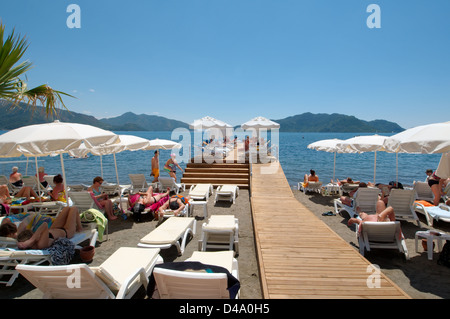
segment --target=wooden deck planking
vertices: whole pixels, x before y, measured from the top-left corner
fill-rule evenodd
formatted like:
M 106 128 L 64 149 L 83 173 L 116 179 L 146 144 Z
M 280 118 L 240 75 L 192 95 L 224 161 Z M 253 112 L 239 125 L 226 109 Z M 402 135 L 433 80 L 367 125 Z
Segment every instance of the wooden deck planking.
M 263 298 L 411 298 L 383 274 L 380 274 L 380 288 L 369 288 L 366 281 L 372 273 L 367 271 L 370 262 L 361 255 L 330 228 L 299 202 L 294 196 L 282 169 L 278 162 L 269 164 L 252 164 L 251 199 L 252 213 L 263 294 Z

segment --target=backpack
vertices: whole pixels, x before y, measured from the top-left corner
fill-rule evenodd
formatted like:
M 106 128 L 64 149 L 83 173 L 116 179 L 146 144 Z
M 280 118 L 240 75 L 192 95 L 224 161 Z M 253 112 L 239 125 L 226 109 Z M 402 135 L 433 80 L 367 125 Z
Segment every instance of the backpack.
M 445 243 L 437 261 L 438 266 L 439 265 L 443 265 L 449 267 L 450 267 L 450 241 L 446 239 L 446 243 Z

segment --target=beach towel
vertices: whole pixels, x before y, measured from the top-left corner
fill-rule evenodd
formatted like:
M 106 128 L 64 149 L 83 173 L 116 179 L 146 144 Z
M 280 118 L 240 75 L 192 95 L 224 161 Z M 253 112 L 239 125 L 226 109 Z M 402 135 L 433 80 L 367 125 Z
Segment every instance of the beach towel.
M 91 209 L 87 210 L 80 214 L 80 217 L 81 221 L 88 222 L 96 222 L 98 231 L 98 237 L 100 241 L 102 241 L 103 235 L 107 225 L 108 221 L 104 214 L 99 211 L 99 210 L 91 208 Z
M 51 261 L 53 265 L 66 265 L 70 263 L 75 253 L 75 244 L 67 238 L 57 238 L 54 242 L 50 248 L 47 249 L 50 254 Z
M 427 201 L 423 200 L 417 200 L 414 202 L 422 205 L 426 207 L 430 207 L 434 206 L 433 204 Z
M 429 206 L 431 207 L 427 207 L 426 209 L 429 215 L 433 218 L 437 220 L 440 218 L 450 218 L 450 211 L 444 206 Z
M 155 265 L 155 268 L 161 268 L 180 271 L 195 271 L 211 273 L 225 273 L 227 276 L 227 289 L 230 294 L 230 299 L 235 299 L 238 292 L 240 288 L 240 284 L 239 280 L 232 275 L 226 268 L 220 266 L 204 264 L 199 262 L 194 261 L 186 262 L 167 262 L 160 264 Z M 149 282 L 147 288 L 147 297 L 152 298 L 154 291 L 156 283 L 153 272 L 149 278 Z

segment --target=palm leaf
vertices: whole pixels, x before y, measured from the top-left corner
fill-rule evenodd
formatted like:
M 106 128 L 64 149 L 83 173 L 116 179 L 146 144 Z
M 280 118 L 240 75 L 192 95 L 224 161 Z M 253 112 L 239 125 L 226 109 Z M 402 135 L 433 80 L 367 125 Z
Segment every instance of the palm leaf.
M 4 42 L 4 33 L 5 27 L 0 22 L 0 98 L 13 102 L 13 108 L 20 102 L 23 101 L 30 104 L 33 110 L 39 101 L 44 106 L 46 111 L 47 117 L 50 115 L 57 115 L 57 110 L 60 105 L 67 109 L 62 99 L 62 95 L 74 97 L 66 93 L 52 89 L 49 85 L 40 85 L 32 89 L 27 89 L 26 83 L 20 79 L 32 67 L 32 63 L 28 61 L 19 62 L 28 48 L 27 40 L 16 35 L 14 29 Z

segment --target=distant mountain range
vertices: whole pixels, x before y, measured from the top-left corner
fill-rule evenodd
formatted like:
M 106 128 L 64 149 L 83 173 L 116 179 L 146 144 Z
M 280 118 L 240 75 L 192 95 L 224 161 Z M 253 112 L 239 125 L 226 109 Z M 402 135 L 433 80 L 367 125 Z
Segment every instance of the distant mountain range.
M 379 120 L 367 121 L 361 120 L 355 117 L 341 114 L 322 114 L 302 113 L 304 114 L 297 115 L 274 121 L 280 124 L 280 131 L 287 132 L 348 132 L 385 133 L 400 132 L 404 130 L 404 129 L 395 123 L 384 120 Z
M 21 102 L 16 108 L 11 108 L 11 103 L 0 100 L 0 130 L 9 130 L 28 125 L 52 122 L 57 119 L 63 122 L 72 122 L 91 125 L 105 129 L 115 131 L 171 131 L 176 128 L 189 128 L 189 124 L 159 116 L 143 114 L 138 115 L 131 112 L 127 112 L 117 117 L 112 118 L 96 119 L 95 117 L 62 109 L 58 111 L 58 116 L 46 116 L 44 108 L 36 107 L 32 113 L 32 107 Z M 383 133 L 400 132 L 404 130 L 398 124 L 384 120 L 364 121 L 352 116 L 340 114 L 323 114 L 303 113 L 303 114 L 292 116 L 274 121 L 280 124 L 280 132 L 352 132 Z

